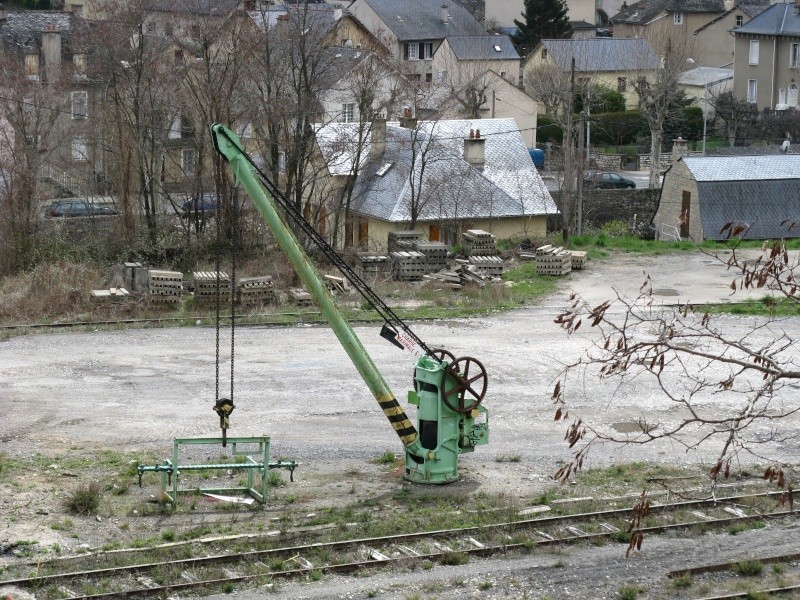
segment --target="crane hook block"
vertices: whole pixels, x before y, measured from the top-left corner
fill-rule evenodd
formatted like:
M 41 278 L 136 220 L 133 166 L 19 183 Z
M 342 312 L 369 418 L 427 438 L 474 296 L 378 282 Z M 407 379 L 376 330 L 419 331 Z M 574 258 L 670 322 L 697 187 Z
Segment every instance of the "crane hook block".
M 229 417 L 235 407 L 231 399 L 225 398 L 219 398 L 213 408 L 213 409 L 218 415 L 220 419 L 220 427 L 222 431 L 222 446 L 226 447 L 226 432 L 229 426 Z

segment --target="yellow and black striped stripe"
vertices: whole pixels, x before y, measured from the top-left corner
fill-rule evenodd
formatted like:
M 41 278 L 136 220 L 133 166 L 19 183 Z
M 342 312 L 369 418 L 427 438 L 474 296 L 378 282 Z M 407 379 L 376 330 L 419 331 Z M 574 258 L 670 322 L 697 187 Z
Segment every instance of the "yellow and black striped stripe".
M 408 445 L 414 442 L 417 438 L 418 434 L 415 428 L 393 395 L 389 394 L 385 396 L 377 398 L 379 404 L 390 423 L 400 438 L 404 445 Z

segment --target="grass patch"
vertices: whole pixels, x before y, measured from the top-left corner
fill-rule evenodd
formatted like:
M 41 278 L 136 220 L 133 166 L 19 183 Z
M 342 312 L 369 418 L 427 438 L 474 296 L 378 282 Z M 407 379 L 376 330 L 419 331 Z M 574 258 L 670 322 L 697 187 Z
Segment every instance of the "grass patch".
M 102 498 L 102 492 L 98 483 L 92 482 L 93 483 L 79 485 L 67 498 L 66 503 L 66 508 L 71 514 L 80 515 L 87 515 L 96 514 Z
M 502 463 L 517 463 L 521 462 L 521 454 L 501 454 L 495 456 L 495 462 Z
M 740 316 L 762 316 L 769 317 L 800 316 L 800 302 L 787 298 L 777 298 L 770 296 L 766 296 L 760 299 L 733 303 L 705 305 L 702 310 L 711 314 L 730 314 Z
M 627 585 L 623 585 L 618 592 L 618 598 L 621 600 L 635 600 L 635 598 L 645 590 L 639 586 Z
M 689 573 L 684 573 L 684 574 L 677 576 L 672 579 L 672 584 L 675 588 L 682 589 L 686 589 L 692 586 L 693 582 L 693 576 Z
M 761 529 L 765 527 L 766 523 L 760 520 L 756 520 L 754 521 L 741 523 L 737 523 L 731 526 L 728 530 L 730 535 L 736 535 L 745 531 L 756 529 Z
M 745 560 L 732 564 L 732 570 L 739 575 L 744 576 L 759 576 L 763 571 L 763 563 L 756 560 Z
M 376 464 L 390 465 L 394 464 L 397 460 L 395 453 L 391 452 L 385 452 L 372 461 Z
M 268 477 L 268 485 L 272 487 L 282 487 L 287 484 L 286 480 L 283 478 L 282 474 L 274 470 L 270 470 Z
M 443 553 L 440 559 L 440 563 L 443 565 L 452 566 L 463 565 L 468 563 L 469 559 L 465 553 L 453 551 Z

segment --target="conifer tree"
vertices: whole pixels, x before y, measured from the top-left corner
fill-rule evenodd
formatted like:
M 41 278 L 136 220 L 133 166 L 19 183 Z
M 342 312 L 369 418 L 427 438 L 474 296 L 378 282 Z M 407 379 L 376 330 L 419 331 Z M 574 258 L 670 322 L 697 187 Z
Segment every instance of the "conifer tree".
M 568 16 L 568 10 L 564 0 L 524 0 L 524 11 L 521 15 L 525 21 L 514 20 L 514 24 L 518 29 L 518 33 L 513 36 L 513 42 L 522 56 L 531 52 L 542 39 L 556 39 L 569 38 L 572 32 Z

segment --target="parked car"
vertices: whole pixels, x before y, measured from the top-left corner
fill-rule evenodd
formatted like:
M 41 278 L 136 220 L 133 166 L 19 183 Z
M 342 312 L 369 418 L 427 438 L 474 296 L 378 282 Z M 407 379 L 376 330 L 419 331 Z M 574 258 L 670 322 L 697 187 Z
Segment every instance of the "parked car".
M 584 179 L 584 187 L 598 189 L 621 189 L 630 188 L 632 189 L 636 187 L 636 183 L 615 173 L 607 172 L 598 172 L 596 173 L 590 173 L 588 177 Z
M 47 215 L 51 217 L 76 217 L 99 216 L 110 216 L 117 215 L 118 211 L 114 208 L 106 205 L 96 204 L 78 199 L 54 201 L 47 210 Z
M 182 207 L 183 211 L 187 213 L 192 212 L 216 212 L 219 208 L 219 202 L 218 195 L 214 193 L 206 193 L 201 195 L 199 194 L 183 202 Z

